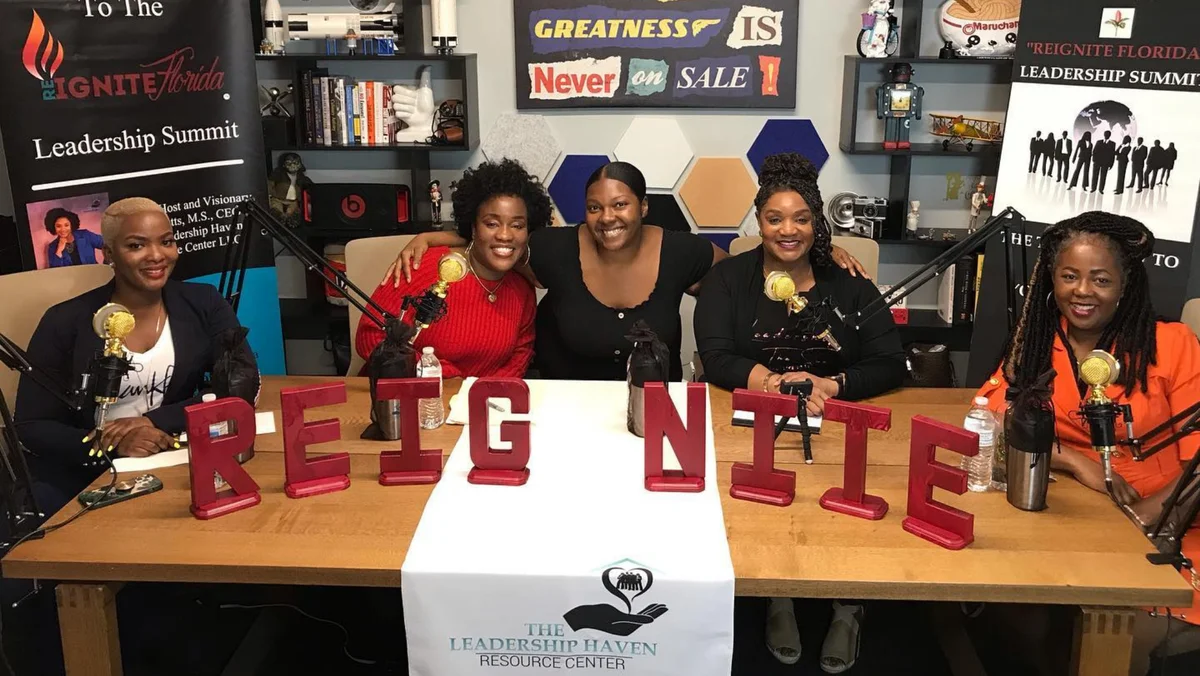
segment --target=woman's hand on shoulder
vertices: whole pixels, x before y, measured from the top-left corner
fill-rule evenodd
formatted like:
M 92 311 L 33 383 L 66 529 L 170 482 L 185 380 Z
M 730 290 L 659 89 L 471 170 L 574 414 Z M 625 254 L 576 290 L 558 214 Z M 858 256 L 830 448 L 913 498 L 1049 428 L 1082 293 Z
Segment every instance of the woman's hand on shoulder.
M 398 289 L 402 276 L 404 281 L 411 283 L 412 277 L 412 270 L 419 268 L 419 263 L 429 247 L 428 234 L 419 234 L 412 239 L 400 252 L 395 262 L 389 267 L 382 280 L 381 284 L 391 281 L 394 287 Z
M 836 245 L 832 245 L 832 260 L 837 266 L 848 271 L 853 276 L 860 276 L 866 279 L 872 279 L 865 268 L 858 259 L 842 248 Z

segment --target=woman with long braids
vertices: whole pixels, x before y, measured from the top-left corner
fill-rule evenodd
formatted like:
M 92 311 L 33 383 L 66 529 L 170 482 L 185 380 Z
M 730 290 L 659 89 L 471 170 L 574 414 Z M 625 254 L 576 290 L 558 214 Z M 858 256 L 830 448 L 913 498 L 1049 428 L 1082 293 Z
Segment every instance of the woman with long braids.
M 817 171 L 809 161 L 796 153 L 767 156 L 760 174 L 760 188 L 754 201 L 763 243 L 759 247 L 716 264 L 701 288 L 694 317 L 695 333 L 707 380 L 725 388 L 778 392 L 783 382 L 809 380 L 814 384 L 808 412 L 820 415 L 828 398 L 855 400 L 878 395 L 902 385 L 906 369 L 899 333 L 889 312 L 878 313 L 856 332 L 843 325 L 835 316 L 834 307 L 847 314 L 861 309 L 881 295 L 873 283 L 864 277 L 855 277 L 831 262 L 831 228 L 823 217 L 823 203 L 817 183 Z M 855 664 L 863 605 L 835 602 L 832 620 L 822 649 L 821 666 L 828 673 L 841 673 Z M 802 649 L 792 599 L 776 598 L 769 603 L 766 632 L 768 648 L 784 664 L 796 664 Z M 808 305 L 798 313 L 764 295 L 765 278 L 776 272 L 788 275 Z
M 979 392 L 999 415 L 1004 413 L 1008 387 L 1025 390 L 1051 368 L 1055 371 L 1052 400 L 1059 444 L 1052 456 L 1052 468 L 1071 475 L 1083 485 L 1103 493 L 1106 489 L 1099 455 L 1092 451 L 1088 426 L 1078 413 L 1085 391 L 1077 376 L 1078 364 L 1094 349 L 1110 352 L 1121 365 L 1120 377 L 1107 391 L 1112 400 L 1132 407 L 1135 434 L 1141 436 L 1200 399 L 1200 342 L 1186 325 L 1156 320 L 1143 260 L 1152 253 L 1156 238 L 1143 224 L 1131 218 L 1102 212 L 1088 212 L 1049 227 L 1041 236 L 1041 251 L 1032 273 L 1020 319 L 999 369 Z M 1182 466 L 1200 450 L 1200 437 L 1192 435 L 1140 463 L 1125 453 L 1112 457 L 1115 495 L 1144 526 L 1153 524 L 1180 478 Z M 1189 609 L 1173 609 L 1177 616 L 1200 625 L 1200 603 Z M 1200 558 L 1200 539 L 1194 536 L 1184 539 L 1184 554 Z M 1200 592 L 1200 577 L 1185 569 L 1184 576 Z M 1124 437 L 1124 426 L 1118 426 L 1118 435 Z

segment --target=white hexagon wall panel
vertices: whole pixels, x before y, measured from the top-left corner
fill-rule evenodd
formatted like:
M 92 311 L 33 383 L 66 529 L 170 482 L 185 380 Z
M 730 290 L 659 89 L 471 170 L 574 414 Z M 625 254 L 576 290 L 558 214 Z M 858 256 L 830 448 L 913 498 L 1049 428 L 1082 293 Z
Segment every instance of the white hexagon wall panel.
M 615 150 L 617 160 L 628 162 L 638 167 L 646 177 L 648 189 L 672 190 L 694 155 L 691 147 L 675 119 L 664 117 L 637 117 L 631 123 Z

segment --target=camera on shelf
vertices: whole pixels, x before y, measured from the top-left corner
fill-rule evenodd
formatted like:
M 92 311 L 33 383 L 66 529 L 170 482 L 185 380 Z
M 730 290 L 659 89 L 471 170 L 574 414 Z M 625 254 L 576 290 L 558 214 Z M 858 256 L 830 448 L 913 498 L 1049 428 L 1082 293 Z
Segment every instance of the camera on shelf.
M 835 229 L 835 234 L 854 235 L 878 240 L 883 234 L 883 226 L 887 216 L 888 201 L 884 198 L 874 197 L 862 197 L 852 192 L 843 192 L 834 196 L 827 205 L 827 217 L 830 223 Z
M 868 197 L 860 197 L 855 199 L 853 204 L 854 224 L 851 229 L 857 235 L 874 239 L 881 238 L 888 205 L 888 201 L 884 198 Z

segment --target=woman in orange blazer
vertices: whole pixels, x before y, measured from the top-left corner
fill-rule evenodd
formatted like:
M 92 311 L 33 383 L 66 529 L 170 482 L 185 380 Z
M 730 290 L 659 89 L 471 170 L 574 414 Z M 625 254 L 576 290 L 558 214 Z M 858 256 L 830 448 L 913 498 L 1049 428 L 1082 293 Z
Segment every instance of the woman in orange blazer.
M 1117 403 L 1131 405 L 1138 437 L 1200 400 L 1200 342 L 1186 325 L 1157 321 L 1151 304 L 1147 274 L 1142 261 L 1153 252 L 1155 237 L 1143 224 L 1131 218 L 1100 212 L 1089 212 L 1051 226 L 1041 236 L 1041 247 L 1019 322 L 1000 368 L 978 392 L 990 401 L 990 408 L 1003 415 L 1007 387 L 1028 388 L 1048 369 L 1055 369 L 1052 398 L 1059 444 L 1052 455 L 1052 466 L 1097 491 L 1106 491 L 1099 456 L 1091 449 L 1088 425 L 1078 414 L 1084 392 L 1077 376 L 1078 365 L 1092 350 L 1101 349 L 1113 355 L 1122 367 L 1119 378 L 1106 394 Z M 1182 466 L 1200 449 L 1200 435 L 1192 435 L 1139 463 L 1127 451 L 1113 458 L 1114 490 L 1119 500 L 1147 527 L 1154 523 L 1182 474 Z M 1177 618 L 1200 625 L 1200 576 L 1186 569 L 1181 572 L 1197 591 L 1191 608 L 1170 609 Z M 1184 541 L 1184 553 L 1200 564 L 1200 530 L 1194 526 Z M 1124 425 L 1118 425 L 1118 435 L 1124 437 Z

